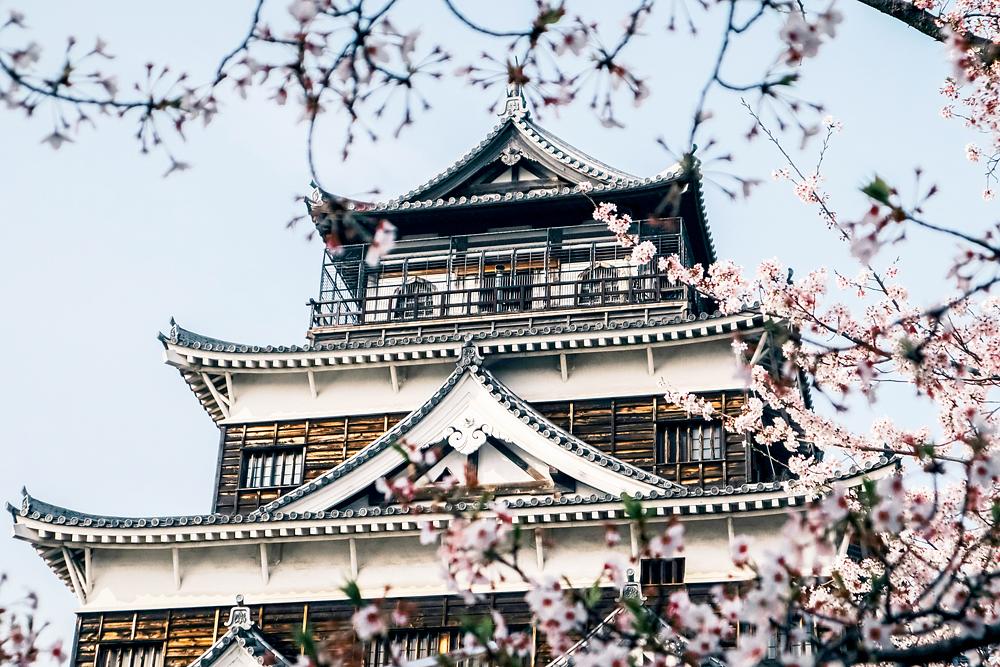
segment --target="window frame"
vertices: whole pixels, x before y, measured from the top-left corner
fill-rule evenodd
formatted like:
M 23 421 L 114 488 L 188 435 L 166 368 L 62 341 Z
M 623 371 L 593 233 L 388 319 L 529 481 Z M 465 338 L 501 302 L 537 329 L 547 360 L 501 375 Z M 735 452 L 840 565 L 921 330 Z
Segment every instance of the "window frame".
M 479 288 L 478 305 L 479 313 L 499 314 L 504 313 L 520 313 L 532 311 L 536 300 L 535 289 L 545 285 L 546 276 L 542 269 L 533 266 L 512 268 L 510 263 L 496 262 L 491 265 L 493 270 L 483 272 Z
M 460 627 L 430 627 L 428 628 L 397 628 L 389 631 L 388 642 L 400 646 L 400 655 L 407 661 L 431 657 L 460 648 L 462 639 L 462 631 Z M 381 641 L 367 642 L 363 660 L 363 667 L 388 667 L 393 664 L 390 656 L 385 650 L 385 643 Z
M 661 421 L 656 424 L 656 439 L 654 451 L 654 465 L 672 465 L 690 463 L 704 463 L 724 461 L 726 457 L 726 447 L 727 433 L 722 420 L 706 420 L 700 419 Z M 702 432 L 708 434 L 708 439 L 703 434 L 696 439 L 691 437 L 692 427 L 699 427 Z M 670 436 L 672 432 L 676 434 L 672 440 Z M 681 434 L 685 436 L 682 443 Z
M 241 491 L 250 491 L 276 489 L 300 486 L 304 481 L 306 458 L 306 445 L 279 445 L 277 446 L 245 447 L 241 448 L 240 474 L 237 489 Z M 249 467 L 251 459 L 256 456 L 271 455 L 271 467 L 266 469 L 269 481 L 274 481 L 274 456 L 292 454 L 292 480 L 289 484 L 254 485 L 250 484 L 250 472 Z M 297 467 L 294 458 L 297 455 L 301 457 L 301 462 Z M 261 480 L 264 481 L 265 472 L 261 470 Z M 282 476 L 287 466 L 287 461 L 282 468 Z
M 94 667 L 103 667 L 108 664 L 104 660 L 104 654 L 109 649 L 114 650 L 133 649 L 130 656 L 135 656 L 135 648 L 154 648 L 156 652 L 153 664 L 137 663 L 132 659 L 127 663 L 122 662 L 120 667 L 162 667 L 165 663 L 165 642 L 156 640 L 126 640 L 122 641 L 115 641 L 99 642 L 96 648 L 94 662 Z M 118 661 L 108 667 L 118 667 Z
M 639 564 L 639 581 L 641 586 L 661 586 L 680 585 L 684 583 L 686 571 L 685 557 L 667 559 L 663 558 L 641 558 Z M 658 576 L 656 581 L 651 581 L 651 577 L 647 577 L 647 573 L 653 573 L 655 567 Z

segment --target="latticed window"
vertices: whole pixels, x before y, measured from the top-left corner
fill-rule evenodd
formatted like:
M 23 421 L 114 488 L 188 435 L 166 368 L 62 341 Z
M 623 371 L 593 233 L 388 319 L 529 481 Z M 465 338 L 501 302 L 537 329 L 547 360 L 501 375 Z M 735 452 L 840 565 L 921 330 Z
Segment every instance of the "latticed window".
M 387 638 L 389 644 L 397 647 L 402 663 L 419 659 L 447 654 L 462 648 L 463 631 L 459 628 L 426 628 L 424 629 L 402 629 L 390 631 Z M 387 667 L 396 664 L 387 650 L 383 641 L 373 641 L 368 644 L 365 655 L 364 667 Z M 446 663 L 455 667 L 487 667 L 496 664 L 486 655 L 475 655 L 462 658 L 457 657 Z M 529 664 L 526 659 L 515 664 Z
M 394 320 L 415 319 L 434 316 L 434 286 L 428 281 L 421 278 L 415 278 L 406 282 L 398 288 L 394 297 L 392 316 Z
M 684 583 L 685 559 L 681 558 L 674 559 L 650 558 L 640 560 L 640 583 L 644 585 L 663 585 Z
M 723 459 L 724 455 L 724 433 L 721 422 L 700 420 L 662 424 L 658 430 L 656 449 L 656 464 L 706 461 Z
M 163 649 L 162 643 L 137 643 L 132 642 L 117 644 L 100 644 L 96 661 L 96 667 L 161 667 L 162 663 Z
M 622 276 L 623 268 L 603 263 L 599 263 L 579 274 L 577 300 L 578 305 L 597 305 L 624 302 L 627 296 L 627 282 Z
M 438 628 L 436 629 L 408 629 L 391 631 L 388 638 L 390 643 L 399 647 L 400 657 L 405 661 L 443 654 L 460 648 L 462 634 L 460 628 Z M 386 667 L 393 664 L 392 658 L 385 649 L 384 642 L 371 642 L 368 647 L 365 663 L 365 667 Z
M 286 486 L 297 486 L 303 482 L 304 453 L 302 448 L 284 448 L 280 449 L 252 450 L 244 451 L 242 488 L 262 488 Z

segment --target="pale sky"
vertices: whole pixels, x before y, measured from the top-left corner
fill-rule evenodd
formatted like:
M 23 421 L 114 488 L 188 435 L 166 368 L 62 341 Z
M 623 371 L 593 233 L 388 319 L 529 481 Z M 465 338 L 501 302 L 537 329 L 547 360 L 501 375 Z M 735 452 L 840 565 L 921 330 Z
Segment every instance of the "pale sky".
M 5 462 L 0 468 L 0 500 L 17 503 L 22 484 L 41 499 L 85 511 L 125 515 L 202 513 L 210 511 L 218 442 L 217 430 L 174 369 L 164 366 L 157 335 L 174 315 L 184 327 L 224 339 L 274 345 L 302 343 L 307 323 L 306 300 L 317 294 L 322 247 L 302 240 L 306 230 L 286 231 L 285 222 L 303 209 L 292 198 L 309 190 L 302 131 L 293 108 L 277 109 L 260 94 L 247 101 L 225 94 L 222 113 L 207 130 L 194 130 L 178 152 L 194 169 L 163 179 L 164 159 L 138 156 L 131 122 L 107 119 L 56 153 L 39 142 L 53 128 L 46 112 L 30 120 L 0 110 L 0 301 L 3 305 L 2 348 L 7 354 L 0 396 Z M 941 120 L 938 89 L 948 70 L 941 45 L 855 2 L 839 0 L 845 18 L 841 34 L 803 68 L 802 96 L 823 102 L 846 129 L 834 139 L 825 171 L 833 208 L 846 218 L 860 217 L 865 205 L 856 188 L 875 171 L 904 188 L 911 185 L 913 168 L 920 165 L 943 192 L 927 209 L 936 221 L 976 231 L 993 219 L 997 207 L 983 202 L 981 169 L 964 160 L 964 144 L 981 139 L 955 121 Z M 70 32 L 87 44 L 99 33 L 119 57 L 111 67 L 125 80 L 134 80 L 147 60 L 170 63 L 200 81 L 210 78 L 220 57 L 242 38 L 253 2 L 208 3 L 179 0 L 151 11 L 146 3 L 37 1 L 0 4 L 26 9 L 33 37 L 54 52 Z M 679 145 L 720 31 L 714 20 L 701 20 L 697 39 L 665 35 L 666 16 L 656 14 L 647 24 L 647 35 L 624 58 L 648 77 L 653 96 L 638 110 L 622 104 L 626 129 L 604 129 L 585 104 L 544 115 L 542 125 L 601 160 L 644 177 L 660 171 L 671 161 L 652 141 L 659 136 Z M 732 202 L 713 186 L 706 187 L 707 208 L 719 255 L 749 266 L 775 255 L 802 272 L 824 263 L 854 275 L 859 268 L 811 209 L 795 200 L 787 183 L 772 183 L 769 172 L 783 165 L 773 146 L 741 138 L 750 122 L 736 97 L 718 93 L 712 100 L 714 136 L 738 157 L 737 170 L 766 181 L 749 201 Z M 347 163 L 341 163 L 338 119 L 332 117 L 317 146 L 324 183 L 331 189 L 354 195 L 378 186 L 386 196 L 401 193 L 435 174 L 482 139 L 496 120 L 487 110 L 501 92 L 474 90 L 451 78 L 426 89 L 433 107 L 398 139 L 358 145 Z M 0 570 L 12 575 L 15 587 L 34 589 L 58 636 L 71 636 L 75 600 L 26 544 L 4 537 L 0 539 Z M 430 1 L 401 3 L 400 28 L 422 25 L 424 45 L 443 41 L 456 58 L 448 73 L 484 48 Z M 902 273 L 927 299 L 942 281 L 942 265 L 954 253 L 949 241 L 917 239 L 902 262 Z M 777 23 L 736 52 L 744 72 L 751 73 L 775 53 Z M 903 387 L 898 398 L 863 411 L 851 421 L 860 428 L 884 410 L 912 425 L 921 417 Z M 535 3 L 520 0 L 500 5 L 508 16 L 478 18 L 513 23 Z M 607 11 L 608 2 L 568 2 L 571 12 Z

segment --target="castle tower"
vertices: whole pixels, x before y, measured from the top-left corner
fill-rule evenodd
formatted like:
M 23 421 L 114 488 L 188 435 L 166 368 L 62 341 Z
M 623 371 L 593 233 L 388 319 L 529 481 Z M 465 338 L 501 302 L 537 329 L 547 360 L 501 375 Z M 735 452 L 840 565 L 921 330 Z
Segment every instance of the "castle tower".
M 776 545 L 787 513 L 802 508 L 808 498 L 788 488 L 787 452 L 762 449 L 718 422 L 691 416 L 663 399 L 661 381 L 708 398 L 719 411 L 735 415 L 747 399 L 729 344 L 738 334 L 764 365 L 778 358 L 763 318 L 751 314 L 719 315 L 712 306 L 650 265 L 635 266 L 605 227 L 592 219 L 593 201 L 613 203 L 637 221 L 632 232 L 688 265 L 715 260 L 697 169 L 675 168 L 649 178 L 636 177 L 599 162 L 535 124 L 519 90 L 509 93 L 499 123 L 478 146 L 422 185 L 391 201 L 353 204 L 354 210 L 395 224 L 402 239 L 377 266 L 368 265 L 364 243 L 324 252 L 319 294 L 311 303 L 306 344 L 261 347 L 223 341 L 173 326 L 161 337 L 167 364 L 176 368 L 220 433 L 214 506 L 199 516 L 111 517 L 56 507 L 26 494 L 12 512 L 15 536 L 31 544 L 80 600 L 73 667 L 174 667 L 281 663 L 298 655 L 295 636 L 307 629 L 320 638 L 349 629 L 353 607 L 340 587 L 353 579 L 367 598 L 408 599 L 417 609 L 408 627 L 392 629 L 392 637 L 414 661 L 458 648 L 461 617 L 502 609 L 512 627 L 529 622 L 523 584 L 510 579 L 484 591 L 483 601 L 469 607 L 448 592 L 440 578 L 435 547 L 419 543 L 420 520 L 443 526 L 449 514 L 420 514 L 388 501 L 375 489 L 378 479 L 403 474 L 397 443 L 440 448 L 440 461 L 417 482 L 429 490 L 446 478 L 488 490 L 507 505 L 533 547 L 523 564 L 529 573 L 556 571 L 582 587 L 592 585 L 608 552 L 603 540 L 607 524 L 627 525 L 621 494 L 638 498 L 654 512 L 653 526 L 675 519 L 685 523 L 686 558 L 641 561 L 635 595 L 656 595 L 665 587 L 686 586 L 695 597 L 715 584 L 749 577 L 731 564 L 729 543 L 735 533 L 752 535 L 758 550 Z M 563 664 L 536 633 L 530 665 Z M 377 646 L 359 645 L 359 661 L 367 667 L 389 664 Z M 627 557 L 638 552 L 635 533 L 614 548 Z M 851 470 L 837 484 L 856 485 L 868 471 Z M 622 592 L 608 587 L 603 596 L 609 607 Z

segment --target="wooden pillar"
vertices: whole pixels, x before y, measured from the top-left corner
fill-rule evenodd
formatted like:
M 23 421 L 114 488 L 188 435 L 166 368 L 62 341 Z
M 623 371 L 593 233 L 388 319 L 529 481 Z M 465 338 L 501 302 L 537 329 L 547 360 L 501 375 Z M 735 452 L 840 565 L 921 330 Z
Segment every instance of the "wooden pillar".
M 214 645 L 218 639 L 219 631 L 220 609 L 216 607 L 214 615 L 213 628 L 212 644 Z

